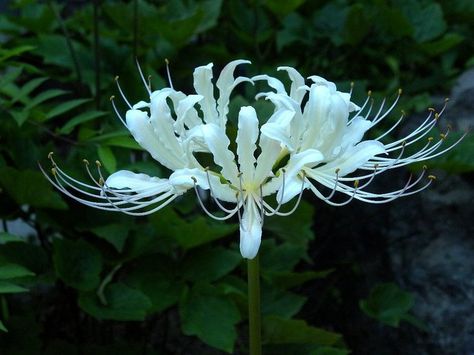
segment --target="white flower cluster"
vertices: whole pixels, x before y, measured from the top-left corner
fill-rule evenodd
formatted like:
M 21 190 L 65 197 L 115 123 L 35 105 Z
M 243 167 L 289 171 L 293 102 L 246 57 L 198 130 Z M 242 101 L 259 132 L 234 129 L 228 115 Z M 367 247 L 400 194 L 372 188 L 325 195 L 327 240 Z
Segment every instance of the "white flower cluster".
M 434 177 L 430 176 L 422 183 L 424 172 L 415 180 L 409 179 L 405 186 L 393 191 L 375 194 L 366 189 L 376 176 L 385 171 L 433 158 L 452 148 L 439 149 L 447 133 L 435 142 L 428 134 L 444 110 L 437 114 L 433 109 L 419 127 L 401 139 L 385 144 L 381 140 L 401 122 L 403 117 L 380 137 L 363 140 L 365 133 L 383 120 L 394 109 L 399 97 L 385 111 L 383 102 L 376 114 L 371 116 L 373 106 L 369 95 L 361 107 L 351 102 L 351 94 L 338 91 L 335 84 L 317 76 L 303 77 L 292 67 L 277 68 L 288 73 L 291 84 L 288 89 L 279 79 L 266 75 L 234 78 L 235 67 L 250 61 L 236 60 L 225 66 L 214 86 L 212 64 L 196 68 L 193 75 L 195 93 L 188 95 L 169 87 L 153 91 L 139 71 L 150 98 L 132 106 L 117 86 L 129 108 L 123 120 L 112 99 L 113 106 L 118 116 L 137 142 L 157 161 L 173 172 L 166 179 L 120 170 L 105 179 L 97 162 L 99 178 L 95 179 L 86 160 L 86 168 L 94 184 L 87 184 L 70 176 L 57 166 L 51 155 L 53 178 L 47 177 L 60 191 L 72 198 L 91 207 L 138 216 L 156 212 L 190 189 L 194 189 L 200 204 L 208 215 L 219 220 L 225 220 L 237 214 L 240 222 L 240 249 L 243 257 L 251 259 L 256 256 L 260 245 L 264 215 L 288 215 L 295 210 L 305 189 L 309 189 L 319 198 L 332 205 L 343 205 L 354 199 L 372 203 L 382 203 L 415 193 L 429 186 Z M 270 101 L 274 106 L 273 115 L 262 125 L 253 106 L 241 106 L 238 116 L 238 131 L 236 139 L 236 154 L 229 149 L 230 141 L 226 133 L 231 93 L 236 86 L 244 82 L 266 81 L 269 91 L 259 93 L 256 98 Z M 224 215 L 214 215 L 204 206 L 199 189 L 206 190 Z M 216 168 L 204 167 L 196 157 L 196 153 L 211 154 Z M 405 147 L 426 138 L 425 147 L 406 156 Z M 281 212 L 281 206 L 296 197 L 297 201 L 291 211 Z M 276 207 L 272 207 L 266 197 L 276 193 Z M 218 99 L 213 95 L 217 87 Z

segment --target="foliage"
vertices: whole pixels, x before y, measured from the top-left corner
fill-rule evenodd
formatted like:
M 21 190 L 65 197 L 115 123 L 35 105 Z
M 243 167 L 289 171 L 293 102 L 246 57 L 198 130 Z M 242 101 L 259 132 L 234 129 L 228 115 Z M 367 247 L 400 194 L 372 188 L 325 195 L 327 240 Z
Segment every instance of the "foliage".
M 203 347 L 195 339 L 228 353 L 245 353 L 245 346 L 238 339 L 245 336 L 246 302 L 245 268 L 236 249 L 237 225 L 211 222 L 201 214 L 192 196 L 182 198 L 179 203 L 145 219 L 95 211 L 76 204 L 55 192 L 38 170 L 37 161 L 44 165 L 48 152 L 54 151 L 73 176 L 86 179 L 81 159 L 100 159 L 108 173 L 120 167 L 160 176 L 163 169 L 144 154 L 111 114 L 109 96 L 117 92 L 113 78 L 118 74 L 130 101 L 138 101 L 145 93 L 134 66 L 136 57 L 156 88 L 165 84 L 164 58 L 169 58 L 175 86 L 190 92 L 192 68 L 213 61 L 218 67 L 235 58 L 251 58 L 254 72 L 272 71 L 279 65 L 294 65 L 304 74 L 323 73 L 326 77 L 348 87 L 348 78 L 357 82 L 354 95 L 362 97 L 367 85 L 386 94 L 401 86 L 412 99 L 403 105 L 415 109 L 428 103 L 424 91 L 446 91 L 455 76 L 472 62 L 474 8 L 470 0 L 453 2 L 424 0 L 384 1 L 285 1 L 263 0 L 217 1 L 205 0 L 68 2 L 17 0 L 3 4 L 0 20 L 0 219 L 6 221 L 20 220 L 34 229 L 30 236 L 0 235 L 0 268 L 1 330 L 11 330 L 0 337 L 3 352 L 10 354 L 57 353 L 141 353 L 145 347 L 149 353 L 185 350 L 187 346 Z M 275 353 L 348 354 L 342 335 L 309 324 L 300 312 L 308 298 L 300 293 L 306 282 L 330 276 L 332 269 L 312 270 L 309 248 L 314 236 L 312 229 L 313 207 L 304 202 L 290 219 L 268 219 L 261 251 L 263 287 L 264 338 L 268 351 Z M 392 287 L 377 289 L 360 306 L 368 315 L 395 326 L 411 307 L 388 302 L 401 292 Z M 454 171 L 473 171 L 471 143 L 462 151 L 453 151 L 439 166 Z M 251 97 L 253 88 L 245 88 L 233 98 L 235 104 Z M 161 329 L 159 346 L 149 340 L 156 328 Z M 259 113 L 264 117 L 269 107 L 259 102 Z M 23 342 L 22 333 L 26 327 L 32 340 Z M 67 329 L 53 331 L 58 323 L 68 324 Z M 25 302 L 15 302 L 18 292 Z M 121 326 L 132 330 L 124 336 Z M 115 337 L 101 337 L 114 331 Z

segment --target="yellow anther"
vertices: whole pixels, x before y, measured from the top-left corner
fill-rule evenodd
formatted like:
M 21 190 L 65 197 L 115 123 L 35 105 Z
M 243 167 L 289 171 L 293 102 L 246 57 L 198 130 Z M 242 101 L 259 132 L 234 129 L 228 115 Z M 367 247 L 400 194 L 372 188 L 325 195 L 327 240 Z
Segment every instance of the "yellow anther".
M 423 165 L 423 170 L 427 170 L 428 169 L 427 165 Z
M 335 170 L 335 174 L 339 174 L 340 170 L 340 168 L 338 168 Z
M 374 165 L 374 169 L 377 169 L 379 166 L 379 164 L 377 163 L 375 164 Z
M 448 124 L 447 127 L 448 130 L 452 130 L 453 129 L 451 124 Z
M 406 112 L 402 109 L 401 112 L 403 116 L 406 116 Z
M 367 95 L 370 96 L 372 95 L 372 91 L 370 90 L 369 89 Z
M 197 179 L 193 176 L 191 176 L 191 180 L 192 179 L 194 183 L 197 183 Z
M 52 151 L 48 153 L 48 159 L 50 159 L 51 160 L 53 156 L 54 153 Z
M 430 108 L 429 106 L 428 111 L 432 112 L 436 112 L 435 108 L 431 107 Z
M 428 175 L 428 179 L 432 180 L 433 181 L 437 179 L 438 178 L 434 175 Z
M 115 76 L 114 80 L 117 81 L 118 81 L 119 77 L 118 75 L 116 76 Z
M 354 188 L 356 188 L 356 190 L 359 186 L 359 180 L 355 180 L 354 183 Z
M 434 119 L 437 120 L 439 119 L 439 114 L 437 113 L 434 114 Z
M 99 167 L 102 167 L 102 165 L 99 160 L 96 160 L 95 163 L 97 166 L 97 167 L 101 168 Z
M 56 176 L 57 172 L 57 169 L 53 167 L 52 169 L 51 167 L 51 172 L 53 176 Z
M 444 101 L 446 102 L 444 103 L 446 103 L 451 99 L 447 97 L 446 97 Z
M 86 159 L 84 159 L 82 160 L 84 164 L 89 165 L 89 161 Z
M 165 61 L 166 65 L 169 65 L 170 62 L 169 62 L 168 58 L 165 58 Z
M 398 90 L 398 95 L 401 95 L 402 94 L 402 90 L 400 87 Z
M 428 137 L 428 140 L 429 142 L 433 141 L 434 138 L 432 137 Z
M 110 101 L 113 101 L 115 98 L 115 96 L 113 95 L 110 96 Z
M 210 167 L 208 166 L 203 169 L 206 171 L 206 172 L 210 170 Z
M 352 89 L 354 87 L 354 83 L 355 82 L 351 81 L 350 86 Z
M 440 139 L 443 140 L 447 139 L 446 138 L 446 135 L 442 133 L 440 135 Z
M 98 182 L 100 186 L 103 186 L 105 183 L 102 177 L 100 177 Z

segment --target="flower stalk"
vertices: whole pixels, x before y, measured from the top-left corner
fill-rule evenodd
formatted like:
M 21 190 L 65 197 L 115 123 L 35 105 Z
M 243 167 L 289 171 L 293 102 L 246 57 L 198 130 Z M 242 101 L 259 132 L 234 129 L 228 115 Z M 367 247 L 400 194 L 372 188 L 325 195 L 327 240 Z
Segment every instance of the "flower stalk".
M 260 297 L 260 272 L 259 257 L 258 253 L 254 259 L 248 259 L 247 263 L 248 269 L 248 298 L 249 320 L 249 355 L 261 355 L 261 320 Z

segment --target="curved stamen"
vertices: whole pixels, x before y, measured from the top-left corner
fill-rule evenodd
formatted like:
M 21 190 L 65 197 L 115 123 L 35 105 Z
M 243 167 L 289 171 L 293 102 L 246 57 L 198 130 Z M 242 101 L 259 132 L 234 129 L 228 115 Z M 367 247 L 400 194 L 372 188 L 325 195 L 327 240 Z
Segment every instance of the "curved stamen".
M 151 91 L 148 84 L 147 83 L 144 77 L 142 70 L 138 61 L 138 58 L 135 58 L 137 67 L 139 72 L 140 76 L 145 88 L 149 95 L 151 95 Z
M 207 179 L 210 191 L 210 193 L 214 201 L 218 206 L 221 210 L 227 213 L 234 213 L 236 212 L 235 209 L 240 208 L 238 202 L 237 205 L 233 209 L 229 209 L 222 205 L 220 201 L 217 199 L 213 189 L 212 186 L 210 178 L 209 168 L 205 168 Z
M 166 57 L 165 61 L 166 65 L 166 70 L 169 83 L 170 87 L 170 88 L 174 90 L 173 83 L 172 83 L 170 71 L 169 66 L 169 61 Z
M 119 83 L 119 76 L 116 76 L 114 79 L 116 83 L 118 89 L 124 101 L 131 110 L 132 106 L 124 94 L 124 93 Z
M 191 177 L 196 195 L 199 203 L 203 211 L 210 217 L 216 220 L 221 221 L 226 220 L 232 217 L 240 209 L 236 209 L 233 213 L 229 213 L 225 216 L 217 216 L 213 214 L 205 207 L 204 203 L 201 198 L 197 187 L 197 180 L 195 177 Z
M 113 108 L 116 115 L 125 127 L 128 129 L 126 122 L 120 114 L 116 106 L 114 101 L 115 97 L 115 96 L 112 95 L 110 98 L 111 103 Z
M 306 175 L 305 171 L 302 171 L 302 182 L 301 189 L 299 193 L 298 198 L 295 204 L 291 210 L 287 212 L 279 212 L 280 209 L 283 204 L 281 199 L 278 205 L 275 209 L 271 207 L 268 203 L 264 202 L 265 207 L 270 211 L 270 213 L 266 213 L 267 216 L 271 216 L 275 215 L 282 216 L 288 216 L 295 212 L 301 202 L 303 193 L 305 188 L 305 185 Z M 283 192 L 282 195 L 283 197 Z

